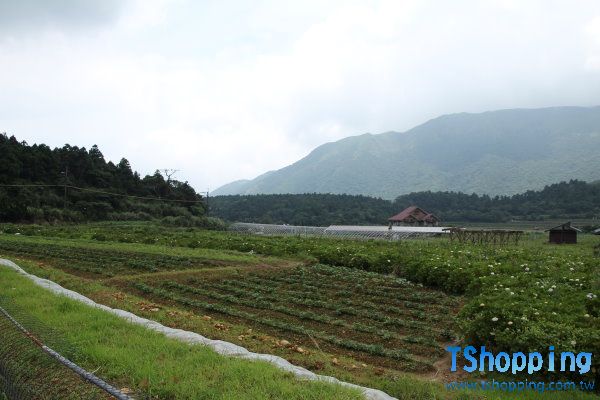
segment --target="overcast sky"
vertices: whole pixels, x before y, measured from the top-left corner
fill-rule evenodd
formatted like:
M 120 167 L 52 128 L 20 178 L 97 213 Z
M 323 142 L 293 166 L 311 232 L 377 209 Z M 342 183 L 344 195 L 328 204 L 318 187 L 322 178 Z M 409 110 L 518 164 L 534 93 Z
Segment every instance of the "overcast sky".
M 129 158 L 133 168 L 146 175 L 158 168 L 179 168 L 178 179 L 188 181 L 199 190 L 212 189 L 236 179 L 249 178 L 294 162 L 322 143 L 367 132 L 403 131 L 440 114 L 508 108 L 600 104 L 600 1 L 504 0 L 442 1 L 311 1 L 75 0 L 0 0 L 0 130 L 27 142 L 61 146 L 66 143 L 88 148 L 97 143 L 107 159 Z

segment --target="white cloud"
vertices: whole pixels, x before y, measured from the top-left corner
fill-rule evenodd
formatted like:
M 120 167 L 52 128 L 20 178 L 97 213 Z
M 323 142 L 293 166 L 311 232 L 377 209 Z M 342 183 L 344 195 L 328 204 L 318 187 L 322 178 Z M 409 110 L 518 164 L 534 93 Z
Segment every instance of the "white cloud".
M 589 54 L 585 65 L 587 69 L 594 71 L 600 71 L 600 16 L 597 16 L 590 21 L 587 25 L 585 29 L 588 35 L 590 40 L 589 49 Z
M 143 173 L 166 167 L 182 169 L 178 176 L 203 190 L 240 178 L 248 178 L 295 161 L 321 143 L 356 134 L 405 129 L 443 113 L 515 107 L 599 104 L 600 4 L 585 0 L 575 7 L 569 2 L 464 1 L 454 2 L 394 1 L 291 3 L 290 7 L 274 0 L 254 3 L 139 0 L 122 7 L 115 23 L 87 32 L 49 30 L 0 41 L 0 129 L 29 141 L 87 146 L 97 143 L 107 156 L 116 161 L 124 155 Z

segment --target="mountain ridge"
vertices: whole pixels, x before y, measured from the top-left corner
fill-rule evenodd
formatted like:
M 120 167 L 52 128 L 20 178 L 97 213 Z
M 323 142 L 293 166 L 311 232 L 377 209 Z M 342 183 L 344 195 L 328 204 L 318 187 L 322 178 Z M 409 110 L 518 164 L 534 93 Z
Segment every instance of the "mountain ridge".
M 596 154 L 600 153 L 600 106 L 590 107 L 567 106 L 532 109 L 508 109 L 475 113 L 462 113 L 442 115 L 404 132 L 389 131 L 384 133 L 352 136 L 318 146 L 305 157 L 283 168 L 263 174 L 251 180 L 235 181 L 214 191 L 212 195 L 240 194 L 313 193 L 358 194 L 392 199 L 399 195 L 420 191 L 457 191 L 484 194 L 514 194 L 530 189 L 540 188 L 557 181 L 573 179 L 598 180 L 600 161 Z

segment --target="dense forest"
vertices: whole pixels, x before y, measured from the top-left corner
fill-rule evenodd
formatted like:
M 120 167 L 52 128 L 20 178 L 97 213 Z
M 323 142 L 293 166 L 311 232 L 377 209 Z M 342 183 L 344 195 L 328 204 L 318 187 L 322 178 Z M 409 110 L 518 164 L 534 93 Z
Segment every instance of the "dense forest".
M 102 220 L 144 220 L 160 218 L 166 222 L 189 221 L 200 224 L 211 222 L 203 218 L 205 211 L 205 201 L 187 182 L 181 182 L 157 171 L 152 175 L 142 177 L 132 169 L 125 157 L 117 164 L 105 160 L 97 145 L 87 149 L 67 145 L 53 149 L 43 144 L 29 145 L 5 134 L 0 134 L 0 217 L 0 222 L 44 222 L 67 221 L 72 222 Z
M 268 223 L 313 226 L 323 226 L 335 224 L 383 224 L 395 210 L 393 203 L 386 200 L 358 195 L 314 194 L 279 194 L 218 196 L 210 198 L 210 209 L 212 214 L 227 221 Z
M 296 225 L 367 224 L 385 224 L 387 219 L 392 215 L 411 205 L 417 205 L 439 216 L 443 221 L 480 222 L 506 222 L 514 219 L 525 220 L 538 220 L 562 218 L 600 218 L 600 182 L 591 183 L 575 180 L 545 186 L 541 191 L 531 191 L 511 196 L 491 196 L 450 192 L 417 192 L 400 196 L 391 201 L 363 196 L 326 194 L 239 195 L 211 197 L 211 210 L 214 215 L 229 221 L 272 223 L 284 223 Z

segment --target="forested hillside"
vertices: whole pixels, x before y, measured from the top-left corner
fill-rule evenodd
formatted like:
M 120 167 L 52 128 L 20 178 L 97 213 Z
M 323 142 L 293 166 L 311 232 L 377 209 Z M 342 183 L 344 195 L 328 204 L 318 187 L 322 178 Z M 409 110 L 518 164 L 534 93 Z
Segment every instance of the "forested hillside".
M 531 191 L 511 196 L 499 196 L 491 197 L 487 195 L 467 194 L 455 192 L 417 192 L 401 196 L 392 201 L 360 196 L 325 194 L 218 196 L 211 199 L 211 211 L 217 216 L 230 221 L 272 223 L 286 223 L 296 225 L 311 225 L 324 226 L 332 224 L 385 224 L 388 217 L 411 205 L 417 205 L 441 217 L 443 221 L 486 222 L 505 222 L 512 219 L 535 220 L 562 218 L 600 218 L 600 183 L 588 183 L 581 181 L 574 180 L 550 185 L 539 191 Z
M 213 215 L 232 222 L 252 222 L 314 226 L 320 226 L 336 224 L 383 224 L 395 210 L 393 203 L 386 200 L 363 196 L 324 194 L 284 194 L 282 195 L 251 195 L 219 196 L 210 198 L 210 208 Z
M 358 194 L 394 200 L 399 195 L 423 191 L 448 191 L 496 195 L 511 195 L 531 190 L 540 190 L 546 185 L 572 179 L 591 181 L 600 179 L 600 107 L 555 107 L 539 109 L 508 109 L 474 114 L 464 113 L 441 116 L 407 131 L 354 136 L 320 146 L 302 159 L 284 168 L 264 174 L 252 180 L 240 180 L 218 188 L 214 195 L 248 194 L 321 193 Z
M 137 220 L 168 217 L 175 218 L 187 218 L 204 216 L 204 201 L 188 183 L 166 178 L 158 172 L 144 177 L 133 171 L 128 161 L 124 158 L 117 164 L 105 160 L 97 145 L 87 149 L 68 145 L 53 149 L 43 144 L 29 145 L 5 134 L 0 134 L 0 153 L 2 157 L 0 164 L 0 222 L 35 221 Z

